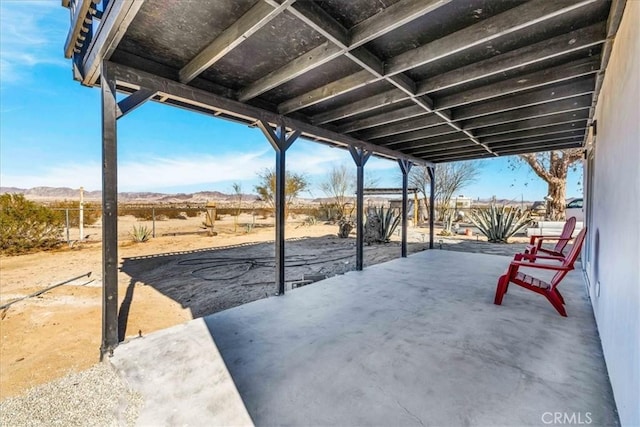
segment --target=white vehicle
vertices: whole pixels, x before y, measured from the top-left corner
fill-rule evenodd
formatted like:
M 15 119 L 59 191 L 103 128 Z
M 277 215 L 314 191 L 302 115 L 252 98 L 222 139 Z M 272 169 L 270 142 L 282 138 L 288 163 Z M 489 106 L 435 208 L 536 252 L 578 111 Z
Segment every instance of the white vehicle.
M 584 221 L 584 215 L 583 198 L 576 198 L 569 201 L 565 207 L 565 218 L 575 217 L 578 222 Z

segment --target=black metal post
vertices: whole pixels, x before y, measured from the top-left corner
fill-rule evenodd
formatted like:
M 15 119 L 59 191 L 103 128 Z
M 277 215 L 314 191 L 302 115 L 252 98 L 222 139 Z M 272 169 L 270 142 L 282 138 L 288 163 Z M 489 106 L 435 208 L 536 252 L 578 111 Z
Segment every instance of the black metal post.
M 429 215 L 429 248 L 432 249 L 434 248 L 434 233 L 435 211 L 435 167 L 433 166 L 427 168 L 430 180 L 430 192 Z
M 408 223 L 407 219 L 408 201 L 408 197 L 407 193 L 408 189 L 408 175 L 412 167 L 412 163 L 407 160 L 403 159 L 398 159 L 398 163 L 400 167 L 402 174 L 402 215 L 401 219 L 402 223 L 401 250 L 401 257 L 407 257 L 407 243 Z
M 364 149 L 351 146 L 349 146 L 349 150 L 357 167 L 357 185 L 356 228 L 356 270 L 360 272 L 363 268 L 364 225 L 364 196 L 363 192 L 364 184 L 364 167 L 366 163 L 371 155 L 371 152 Z
M 291 145 L 300 135 L 300 131 L 294 131 L 287 136 L 286 127 L 279 125 L 275 133 L 269 124 L 261 121 L 258 125 L 276 152 L 276 168 L 275 172 L 276 178 L 274 199 L 275 209 L 275 280 L 278 288 L 277 295 L 284 295 L 285 291 L 285 249 L 286 197 L 285 193 L 286 179 L 286 151 Z
M 107 354 L 111 355 L 118 344 L 118 282 L 117 211 L 117 122 L 116 83 L 107 65 L 103 61 L 101 74 L 102 110 L 102 257 L 103 300 L 102 319 L 102 330 L 101 359 Z

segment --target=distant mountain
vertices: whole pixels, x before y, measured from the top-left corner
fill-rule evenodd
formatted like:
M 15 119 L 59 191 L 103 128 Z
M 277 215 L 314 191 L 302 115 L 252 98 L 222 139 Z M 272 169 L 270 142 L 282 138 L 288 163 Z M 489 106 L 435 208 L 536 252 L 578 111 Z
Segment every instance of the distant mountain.
M 119 201 L 124 202 L 153 203 L 204 203 L 208 201 L 233 201 L 238 197 L 234 194 L 227 194 L 217 191 L 202 191 L 194 193 L 183 193 L 173 194 L 150 192 L 122 192 L 118 194 Z M 27 189 L 12 187 L 0 187 L 0 194 L 11 193 L 19 193 L 24 194 L 26 198 L 34 200 L 45 200 L 49 201 L 60 200 L 77 200 L 79 197 L 79 189 L 74 189 L 66 187 L 36 187 Z M 84 199 L 88 201 L 92 200 L 96 201 L 101 200 L 102 195 L 101 191 L 84 191 Z M 251 201 L 255 200 L 257 196 L 253 194 L 242 194 L 243 201 Z

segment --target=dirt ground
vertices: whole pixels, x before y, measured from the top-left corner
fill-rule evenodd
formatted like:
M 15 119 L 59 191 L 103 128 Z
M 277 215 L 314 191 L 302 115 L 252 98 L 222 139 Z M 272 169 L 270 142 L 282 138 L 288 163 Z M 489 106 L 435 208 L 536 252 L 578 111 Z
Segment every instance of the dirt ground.
M 216 222 L 217 236 L 210 236 L 201 227 L 202 217 L 156 222 L 156 237 L 145 243 L 133 243 L 128 234 L 134 224 L 151 226 L 150 222 L 137 221 L 134 217 L 122 217 L 119 221 L 119 251 L 120 261 L 119 284 L 120 328 L 121 338 L 142 335 L 250 301 L 275 295 L 272 219 L 257 219 L 247 215 L 234 224 L 232 216 Z M 39 296 L 15 303 L 0 313 L 0 399 L 20 394 L 33 386 L 47 382 L 71 372 L 87 369 L 98 361 L 101 331 L 101 261 L 100 226 L 85 228 L 88 241 L 58 250 L 12 257 L 0 257 L 0 305 L 90 271 L 92 275 L 58 287 Z M 287 224 L 286 279 L 289 285 L 311 274 L 331 276 L 355 269 L 355 240 L 336 238 L 337 226 L 321 224 L 305 225 L 294 219 Z M 396 235 L 391 243 L 365 247 L 365 266 L 397 258 L 401 254 Z M 414 228 L 408 251 L 415 252 L 426 248 L 425 232 Z M 77 230 L 71 230 L 72 239 L 78 237 Z

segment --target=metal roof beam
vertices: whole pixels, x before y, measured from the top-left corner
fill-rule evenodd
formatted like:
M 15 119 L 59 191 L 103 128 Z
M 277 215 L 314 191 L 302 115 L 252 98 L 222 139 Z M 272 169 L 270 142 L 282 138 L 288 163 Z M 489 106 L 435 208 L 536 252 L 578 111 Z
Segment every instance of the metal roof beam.
M 394 4 L 369 18 L 359 23 L 350 30 L 351 46 L 359 46 L 390 32 L 450 2 L 451 0 L 405 0 Z
M 513 78 L 496 83 L 475 88 L 464 92 L 451 95 L 437 99 L 435 99 L 435 108 L 439 110 L 452 108 L 467 104 L 483 101 L 501 96 L 538 88 L 555 84 L 596 73 L 599 69 L 600 64 L 596 59 L 590 58 L 582 59 L 544 70 L 517 76 Z
M 428 79 L 418 83 L 417 92 L 420 94 L 433 92 L 453 87 L 536 63 L 562 56 L 603 43 L 606 37 L 604 23 L 599 23 L 581 29 L 495 56 L 451 71 Z
M 541 145 L 536 143 L 515 148 L 509 148 L 497 151 L 501 155 L 511 155 L 545 151 L 560 150 L 571 148 L 580 148 L 582 145 L 582 138 L 573 138 L 571 139 L 563 140 Z
M 509 97 L 492 101 L 481 103 L 477 105 L 462 107 L 458 109 L 454 110 L 453 117 L 454 121 L 467 120 L 473 118 L 531 106 L 549 103 L 560 100 L 593 93 L 595 79 L 592 77 L 573 82 L 569 82 L 561 85 Z
M 582 110 L 570 111 L 558 114 L 550 115 L 541 117 L 524 119 L 520 121 L 483 128 L 476 131 L 476 135 L 481 139 L 486 137 L 503 135 L 527 130 L 542 131 L 547 127 L 560 126 L 564 124 L 568 124 L 577 122 L 581 122 L 589 118 L 589 114 L 587 108 Z
M 413 131 L 387 137 L 378 141 L 372 141 L 375 143 L 386 146 L 398 144 L 405 142 L 419 140 L 428 138 L 445 137 L 451 137 L 451 134 L 456 134 L 461 137 L 462 133 L 452 128 L 447 124 L 443 124 L 436 127 Z
M 394 146 L 393 149 L 400 150 L 410 150 L 429 146 L 438 145 L 444 143 L 454 142 L 461 141 L 467 141 L 471 143 L 465 135 L 460 133 L 452 133 L 450 134 L 442 135 L 435 137 L 411 140 L 406 142 L 400 143 Z
M 209 110 L 211 115 L 223 113 L 238 119 L 250 121 L 260 120 L 274 125 L 279 125 L 302 132 L 304 137 L 325 141 L 340 146 L 353 146 L 368 150 L 381 156 L 393 159 L 405 159 L 417 164 L 426 164 L 423 159 L 409 156 L 389 148 L 368 143 L 355 138 L 312 125 L 308 123 L 236 101 L 168 79 L 126 66 L 106 61 L 107 65 L 117 80 L 138 88 L 146 88 L 167 96 L 172 100 L 182 104 L 183 108 L 194 107 L 195 110 L 205 113 Z
M 376 127 L 385 125 L 412 118 L 424 116 L 431 113 L 429 113 L 419 106 L 415 105 L 410 106 L 360 119 L 354 121 L 338 127 L 338 131 L 342 133 L 348 133 L 372 127 Z
M 587 120 L 583 120 L 579 121 L 536 128 L 522 131 L 506 133 L 484 138 L 480 138 L 482 142 L 491 145 L 498 142 L 514 140 L 524 138 L 535 137 L 539 137 L 556 134 L 560 134 L 568 131 L 583 130 L 587 128 Z
M 425 154 L 423 157 L 435 163 L 449 162 L 462 161 L 467 161 L 484 158 L 494 158 L 494 156 L 477 149 L 474 150 L 470 150 L 459 154 L 430 156 Z
M 569 139 L 574 139 L 580 140 L 584 137 L 585 129 L 579 129 L 581 130 L 570 131 L 559 134 L 538 136 L 536 137 L 524 138 L 498 142 L 491 144 L 492 148 L 499 151 L 507 148 L 525 145 L 547 143 L 555 141 L 561 141 Z
M 520 6 L 515 7 L 504 12 L 412 50 L 405 52 L 390 59 L 386 63 L 386 70 L 388 75 L 394 75 L 418 67 L 476 46 L 490 42 L 504 36 L 562 15 L 594 3 L 597 0 L 550 2 L 546 0 L 532 0 Z
M 515 50 L 475 63 L 465 66 L 418 83 L 415 91 L 418 96 L 470 82 L 505 72 L 600 44 L 605 40 L 605 28 L 603 22 L 594 25 L 549 39 L 538 43 Z M 356 89 L 371 81 L 375 81 L 363 74 L 356 73 L 338 81 L 330 83 L 315 90 L 295 98 L 298 107 L 304 108 Z M 369 103 L 363 102 L 363 108 L 350 115 L 355 115 L 363 111 L 370 111 L 375 108 L 376 99 L 372 98 Z M 352 80 L 353 87 L 348 87 L 347 79 Z M 295 101 L 290 100 L 280 105 Z M 446 106 L 440 105 L 440 110 Z M 309 103 L 305 104 L 307 98 Z M 330 115 L 328 119 L 332 120 Z
M 358 133 L 358 137 L 367 140 L 391 136 L 406 132 L 434 127 L 435 126 L 446 124 L 439 116 L 434 114 L 424 117 L 421 116 L 417 119 L 398 122 L 387 126 L 382 126 L 378 128 L 364 132 Z
M 260 1 L 230 26 L 226 29 L 179 71 L 179 80 L 183 83 L 188 83 L 246 40 L 249 37 L 267 24 L 286 9 L 294 0 L 286 0 L 281 4 L 274 7 L 266 2 Z
M 362 23 L 361 27 L 355 26 L 353 36 L 357 38 L 357 42 L 353 44 L 351 33 L 314 2 L 306 1 L 295 3 L 288 7 L 289 12 L 325 37 L 330 44 L 324 55 L 314 52 L 307 53 L 263 78 L 251 84 L 239 92 L 239 100 L 244 102 L 270 90 L 292 79 L 305 72 L 320 66 L 339 55 L 344 54 L 367 70 L 375 74 L 377 79 L 383 79 L 384 67 L 382 62 L 363 47 L 357 48 L 368 41 L 433 10 L 448 2 L 448 0 L 431 0 L 419 2 L 411 0 L 406 2 L 405 8 L 393 8 L 390 12 L 386 10 Z M 398 86 L 413 93 L 416 89 L 412 81 L 399 77 L 393 81 Z M 285 114 L 304 107 L 297 102 L 293 102 L 279 107 L 279 111 Z M 397 18 L 401 20 L 392 21 Z
M 415 155 L 422 155 L 435 152 L 447 151 L 466 148 L 467 149 L 479 149 L 476 145 L 467 141 L 454 141 L 446 143 L 430 145 L 407 151 Z
M 262 94 L 293 79 L 338 57 L 344 53 L 343 50 L 332 43 L 327 41 L 300 56 L 276 70 L 270 73 L 249 85 L 238 92 L 238 101 L 245 102 Z
M 539 117 L 554 115 L 556 114 L 589 108 L 591 104 L 591 94 L 587 94 L 558 101 L 546 103 L 524 108 L 487 115 L 470 119 L 462 122 L 463 129 L 473 129 L 529 119 Z

